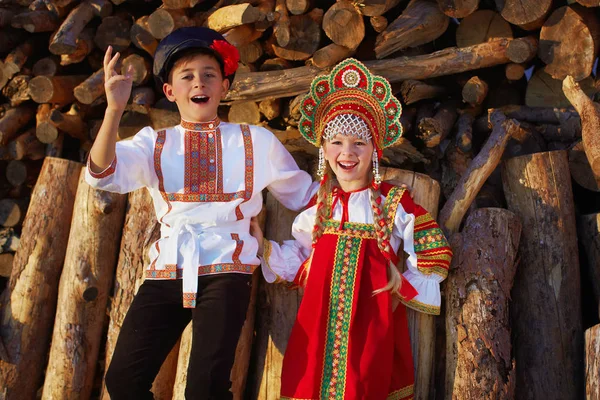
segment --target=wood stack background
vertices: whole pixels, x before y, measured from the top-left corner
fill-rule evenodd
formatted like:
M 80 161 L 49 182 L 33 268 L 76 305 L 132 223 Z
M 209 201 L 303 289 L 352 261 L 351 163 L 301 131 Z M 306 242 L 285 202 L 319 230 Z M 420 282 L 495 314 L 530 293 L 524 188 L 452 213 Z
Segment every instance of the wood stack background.
M 275 0 L 232 1 L 172 0 L 0 0 L 0 289 L 5 289 L 0 301 L 0 399 L 103 399 L 102 376 L 126 309 L 141 280 L 146 248 L 158 234 L 150 203 L 144 191 L 120 197 L 92 190 L 81 182 L 81 169 L 102 119 L 105 105 L 101 57 L 109 44 L 122 53 L 121 65 L 134 67 L 134 91 L 118 133 L 125 140 L 147 124 L 159 128 L 176 124 L 180 117 L 155 86 L 150 70 L 157 42 L 179 26 L 204 25 L 220 31 L 241 51 L 241 66 L 219 114 L 223 120 L 263 125 L 274 132 L 305 169 L 313 171 L 316 151 L 298 133 L 299 103 L 314 77 L 350 55 L 363 61 L 375 73 L 387 77 L 404 106 L 402 143 L 384 153 L 386 165 L 421 172 L 441 183 L 439 220 L 452 240 L 456 257 L 444 288 L 444 317 L 413 322 L 415 358 L 430 360 L 417 367 L 416 399 L 600 399 L 600 107 L 595 101 L 599 86 L 595 71 L 600 43 L 600 0 L 373 0 L 353 1 Z M 272 399 L 278 396 L 281 357 L 301 294 L 262 284 L 258 275 L 233 374 L 235 398 Z M 154 392 L 159 399 L 180 399 L 188 344 L 185 334 L 155 383 Z M 267 201 L 266 231 L 273 238 L 286 239 L 293 216 Z M 436 184 L 410 178 L 418 197 Z

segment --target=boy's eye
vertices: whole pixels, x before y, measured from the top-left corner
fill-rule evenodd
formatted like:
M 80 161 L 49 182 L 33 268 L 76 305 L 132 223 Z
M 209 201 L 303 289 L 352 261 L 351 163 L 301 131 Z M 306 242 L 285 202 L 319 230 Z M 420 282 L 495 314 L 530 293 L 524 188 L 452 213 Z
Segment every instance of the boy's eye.
M 191 75 L 184 75 L 182 78 L 182 79 L 187 80 L 191 79 L 194 77 Z

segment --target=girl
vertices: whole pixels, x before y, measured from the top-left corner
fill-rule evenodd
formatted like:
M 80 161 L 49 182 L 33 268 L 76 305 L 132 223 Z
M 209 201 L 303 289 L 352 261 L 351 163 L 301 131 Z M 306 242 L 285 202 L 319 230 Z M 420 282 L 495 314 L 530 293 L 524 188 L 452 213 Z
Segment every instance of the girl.
M 297 217 L 292 227 L 295 240 L 280 244 L 263 240 L 262 256 L 263 274 L 268 282 L 282 280 L 305 286 L 304 295 L 283 361 L 281 393 L 283 399 L 411 399 L 413 395 L 413 368 L 405 305 L 425 313 L 439 314 L 440 300 L 439 283 L 446 277 L 452 253 L 442 232 L 426 210 L 414 203 L 406 189 L 381 182 L 378 165 L 383 149 L 395 143 L 402 134 L 400 119 L 401 105 L 391 93 L 390 85 L 384 78 L 372 75 L 364 65 L 353 59 L 347 59 L 334 68 L 330 75 L 315 78 L 301 108 L 300 131 L 306 139 L 319 148 L 319 172 L 321 184 L 313 205 Z M 407 271 L 401 276 L 396 267 L 399 248 L 407 253 Z

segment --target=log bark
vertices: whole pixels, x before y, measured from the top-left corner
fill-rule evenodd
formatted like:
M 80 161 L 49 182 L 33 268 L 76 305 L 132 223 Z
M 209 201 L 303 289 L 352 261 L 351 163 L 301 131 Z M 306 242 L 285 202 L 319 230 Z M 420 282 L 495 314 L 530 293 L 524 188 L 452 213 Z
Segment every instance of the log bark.
M 93 6 L 91 2 L 87 1 L 83 1 L 71 11 L 51 39 L 49 47 L 50 52 L 57 55 L 66 54 L 70 54 L 76 51 L 78 37 L 97 12 L 98 9 Z M 109 1 L 105 1 L 102 13 L 106 13 L 110 14 L 112 10 L 112 5 Z
M 109 288 L 112 284 L 118 249 L 125 211 L 126 195 L 97 190 L 86 184 L 82 169 L 76 196 L 72 222 L 59 289 L 53 335 L 42 395 L 42 399 L 73 399 L 88 398 L 91 393 L 100 344 Z
M 83 142 L 89 141 L 87 125 L 84 120 L 84 116 L 77 104 L 73 104 L 68 112 L 63 113 L 57 109 L 53 109 L 50 113 L 49 120 L 56 128 Z
M 465 47 L 486 42 L 491 39 L 502 38 L 513 38 L 511 26 L 498 14 L 491 10 L 479 10 L 465 18 L 458 27 L 456 31 L 456 42 L 458 47 Z
M 525 98 L 525 105 L 532 107 L 550 107 L 565 108 L 571 105 L 562 88 L 563 84 L 560 80 L 554 79 L 542 69 L 534 73 L 528 83 Z M 584 92 L 590 97 L 597 92 L 592 78 L 588 77 L 578 83 Z
M 8 148 L 10 154 L 13 159 L 18 160 L 26 158 L 32 160 L 38 160 L 45 157 L 45 145 L 38 140 L 35 133 L 35 128 L 31 128 L 20 135 L 13 141 L 9 143 Z
M 104 70 L 105 69 L 101 68 L 75 87 L 73 90 L 74 97 L 80 102 L 84 104 L 92 104 L 96 100 L 105 94 L 104 85 Z
M 39 387 L 44 369 L 55 312 L 59 278 L 63 265 L 81 164 L 61 159 L 46 158 L 37 184 L 32 194 L 30 210 L 23 224 L 21 243 L 15 257 L 9 287 L 2 295 L 3 313 L 0 334 L 8 353 L 9 359 L 0 360 L 0 379 L 3 383 L 3 397 L 8 400 L 15 399 L 34 398 Z
M 459 181 L 455 190 L 445 204 L 440 213 L 439 223 L 446 233 L 454 233 L 458 231 L 463 218 L 477 194 L 487 179 L 498 165 L 508 141 L 518 129 L 518 123 L 513 120 L 507 120 L 502 114 L 497 114 L 494 118 L 494 128 L 490 136 L 480 151 L 470 164 L 468 169 L 463 175 Z
M 449 100 L 442 103 L 433 117 L 421 119 L 418 126 L 419 130 L 418 136 L 424 141 L 426 146 L 431 148 L 439 145 L 442 140 L 449 134 L 452 129 L 457 118 L 456 102 L 453 100 Z
M 59 135 L 59 132 L 55 125 L 50 121 L 50 114 L 54 108 L 49 104 L 39 104 L 36 115 L 36 135 L 39 140 L 43 143 L 51 143 L 56 140 Z
M 289 43 L 285 46 L 279 46 L 274 44 L 272 47 L 276 56 L 287 60 L 296 61 L 305 60 L 312 56 L 319 48 L 321 37 L 321 19 L 323 19 L 323 12 L 319 9 L 314 9 L 308 14 L 299 15 L 290 17 L 290 34 Z
M 575 83 L 573 77 L 567 77 L 563 82 L 563 91 L 571 103 L 580 115 L 582 123 L 582 137 L 583 147 L 597 182 L 600 186 L 600 131 L 598 130 L 600 126 L 600 106 L 587 97 L 579 84 Z
M 581 243 L 587 259 L 587 276 L 583 277 L 590 280 L 592 285 L 596 305 L 600 306 L 600 214 L 581 215 L 578 219 L 578 236 L 583 239 Z M 600 314 L 600 307 L 598 307 L 599 316 Z
M 46 103 L 64 105 L 71 103 L 75 100 L 74 90 L 78 85 L 84 81 L 86 77 L 82 75 L 67 75 L 63 76 L 38 76 L 33 78 L 29 83 L 29 89 L 33 100 L 38 103 Z
M 9 100 L 12 107 L 16 107 L 27 101 L 31 99 L 29 91 L 29 81 L 33 78 L 29 75 L 18 75 L 8 82 L 8 84 L 2 90 L 2 94 Z
M 11 26 L 15 28 L 20 28 L 25 30 L 30 33 L 47 32 L 53 32 L 59 27 L 60 21 L 57 15 L 53 12 L 49 10 L 35 10 L 21 13 L 17 15 L 12 19 Z
M 446 319 L 447 345 L 446 356 L 445 399 L 515 399 L 515 362 L 511 346 L 511 327 L 509 315 L 510 294 L 517 266 L 517 253 L 521 231 L 521 223 L 515 213 L 499 208 L 485 208 L 477 210 L 467 218 L 464 230 L 452 238 L 455 251 L 451 269 L 446 284 Z
M 380 16 L 399 4 L 401 0 L 363 0 L 361 3 L 361 13 L 364 15 L 369 17 Z
M 496 7 L 505 20 L 526 30 L 534 30 L 541 27 L 550 11 L 552 6 L 552 0 L 495 0 Z
M 4 229 L 0 229 L 0 253 L 11 252 L 15 252 L 18 250 L 20 242 L 20 238 L 18 234 L 11 228 L 6 228 Z
M 76 42 L 75 49 L 72 53 L 59 55 L 61 59 L 60 63 L 62 66 L 79 63 L 85 60 L 95 47 L 93 40 L 94 34 L 94 29 L 90 28 L 86 28 L 77 38 Z
M 279 13 L 279 18 L 275 23 L 273 27 L 273 34 L 276 40 L 278 45 L 282 47 L 286 47 L 289 43 L 291 34 L 290 29 L 290 23 L 288 9 L 285 0 L 276 0 L 275 9 L 276 12 Z
M 431 315 L 421 313 L 411 309 L 407 309 L 409 327 L 415 372 L 415 378 L 414 391 L 416 400 L 430 399 L 434 395 L 435 381 L 434 371 L 435 361 L 435 346 L 436 338 L 435 321 L 436 317 Z M 405 184 L 409 187 L 412 196 L 416 203 L 428 210 L 434 219 L 436 218 L 440 192 L 440 186 L 438 182 L 426 175 L 405 170 L 391 168 L 387 168 L 382 171 L 383 180 L 391 182 L 396 185 Z
M 582 141 L 577 141 L 569 150 L 569 167 L 571 176 L 576 183 L 588 190 L 596 192 L 600 192 L 600 184 L 596 179 L 590 165 L 585 152 Z
M 332 44 L 327 45 L 314 52 L 313 56 L 307 62 L 308 65 L 312 65 L 318 68 L 326 68 L 331 67 L 335 65 L 339 62 L 353 54 L 353 51 L 343 46 L 338 45 L 334 43 L 330 43 Z
M 511 313 L 514 336 L 518 338 L 515 342 L 515 356 L 517 368 L 516 391 L 521 399 L 540 399 L 544 398 L 581 399 L 583 384 L 582 358 L 583 340 L 580 295 L 580 278 L 573 199 L 566 151 L 555 151 L 518 157 L 505 161 L 502 170 L 502 179 L 508 208 L 520 217 L 523 229 L 519 250 L 521 260 L 512 294 L 512 308 Z
M 28 59 L 34 52 L 34 43 L 32 40 L 28 40 L 21 44 L 8 54 L 4 61 L 3 74 L 8 80 L 21 71 Z
M 208 17 L 207 24 L 208 27 L 219 32 L 223 32 L 244 24 L 251 24 L 265 18 L 265 15 L 257 8 L 249 4 L 237 4 L 219 8 Z
M 559 7 L 549 17 L 540 31 L 540 38 L 538 56 L 547 65 L 545 71 L 555 79 L 563 80 L 566 76 L 571 75 L 577 82 L 591 75 L 600 44 L 600 22 L 593 11 L 579 5 Z
M 268 99 L 260 102 L 258 107 L 260 112 L 266 119 L 270 121 L 280 116 L 281 112 L 281 99 Z
M 331 6 L 324 15 L 323 20 L 323 29 L 326 35 L 336 44 L 352 50 L 356 49 L 365 37 L 365 30 L 364 21 L 356 6 L 348 1 L 338 1 Z
M 6 278 L 10 277 L 14 260 L 14 254 L 12 253 L 1 253 L 0 256 L 0 276 Z
M 377 33 L 381 33 L 387 29 L 389 23 L 388 22 L 387 18 L 384 16 L 374 16 L 369 18 L 369 20 L 373 28 Z
M 586 400 L 591 400 L 600 398 L 600 325 L 597 325 L 585 331 L 585 381 L 585 390 Z
M 130 20 L 116 16 L 109 16 L 102 19 L 94 37 L 94 42 L 102 52 L 106 51 L 109 45 L 113 48 L 113 52 L 121 52 L 128 48 L 131 42 L 130 36 L 130 32 L 132 24 Z
M 437 0 L 438 5 L 443 12 L 450 17 L 455 18 L 464 18 L 470 15 L 477 10 L 479 4 L 479 0 Z
M 469 104 L 474 107 L 481 105 L 485 99 L 488 93 L 489 88 L 487 83 L 478 77 L 474 76 L 467 81 L 463 87 L 462 91 L 462 95 L 463 101 Z
M 28 105 L 24 105 L 14 108 L 9 107 L 5 106 L 0 106 L 0 146 L 6 145 L 9 141 L 14 139 L 18 133 L 34 116 L 34 109 Z
M 149 261 L 147 256 L 149 247 L 159 238 L 159 225 L 155 215 L 151 197 L 146 189 L 142 188 L 131 193 L 128 197 L 128 209 L 126 213 L 115 276 L 113 295 L 110 300 L 110 311 L 105 353 L 105 368 L 110 365 L 116 343 L 123 321 L 136 292 L 144 279 L 144 270 Z M 108 394 L 103 386 L 103 399 L 109 400 Z
M 448 48 L 428 55 L 371 61 L 364 63 L 373 73 L 384 77 L 392 83 L 409 79 L 424 79 L 449 75 L 506 63 L 510 61 L 506 55 L 506 47 L 513 41 L 524 39 L 500 39 L 464 48 Z M 325 71 L 313 66 L 307 66 L 278 71 L 239 73 L 224 101 L 263 100 L 270 97 L 292 97 L 308 91 L 314 76 Z
M 435 40 L 445 32 L 449 23 L 449 18 L 441 11 L 436 2 L 429 0 L 411 0 L 407 7 L 399 17 L 389 25 L 387 29 L 377 37 L 375 48 L 376 57 L 380 59 L 398 51 L 410 47 L 415 47 Z
M 157 46 L 158 42 L 151 32 L 148 22 L 149 20 L 149 16 L 143 16 L 138 19 L 135 22 L 132 26 L 130 32 L 130 38 L 132 43 L 137 47 L 147 52 L 151 56 L 153 56 Z
M 257 40 L 262 36 L 263 32 L 256 30 L 252 24 L 246 24 L 231 29 L 224 33 L 223 35 L 228 42 L 237 47 L 245 46 Z
M 416 80 L 409 79 L 401 83 L 400 94 L 404 104 L 409 105 L 417 102 L 421 100 L 438 98 L 446 94 L 447 90 L 445 87 L 436 85 L 429 84 Z

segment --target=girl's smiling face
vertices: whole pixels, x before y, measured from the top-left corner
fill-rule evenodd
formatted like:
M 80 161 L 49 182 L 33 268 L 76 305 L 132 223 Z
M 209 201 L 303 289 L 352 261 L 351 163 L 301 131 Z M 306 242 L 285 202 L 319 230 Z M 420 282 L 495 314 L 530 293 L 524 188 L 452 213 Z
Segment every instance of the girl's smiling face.
M 370 182 L 371 178 L 372 158 L 374 149 L 372 140 L 366 140 L 354 135 L 337 134 L 331 140 L 324 142 L 323 146 L 325 158 L 336 176 L 342 190 L 347 192 L 365 188 Z

